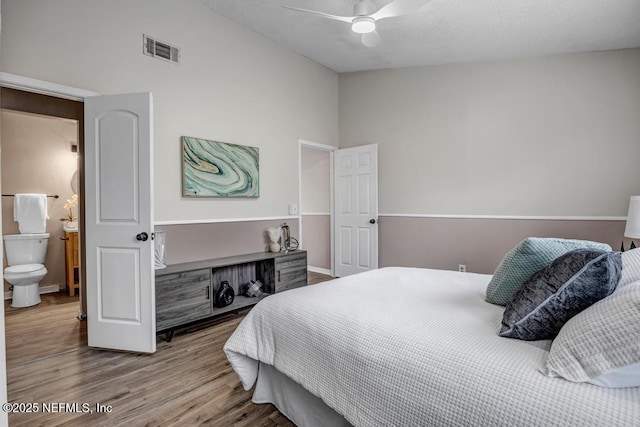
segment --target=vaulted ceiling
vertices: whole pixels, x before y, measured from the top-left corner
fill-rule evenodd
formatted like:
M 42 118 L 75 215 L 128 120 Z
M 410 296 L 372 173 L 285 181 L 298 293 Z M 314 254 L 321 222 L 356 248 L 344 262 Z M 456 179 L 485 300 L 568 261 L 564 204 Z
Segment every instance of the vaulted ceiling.
M 353 6 L 359 0 L 203 0 L 213 10 L 339 73 L 365 70 L 517 58 L 558 54 L 640 47 L 640 0 L 431 0 L 415 11 L 402 16 L 376 21 L 380 42 L 376 47 L 366 47 L 361 43 L 360 35 L 353 32 L 350 24 L 284 8 L 283 5 L 315 10 L 335 15 L 353 16 Z M 370 0 L 378 9 L 388 4 L 390 0 Z

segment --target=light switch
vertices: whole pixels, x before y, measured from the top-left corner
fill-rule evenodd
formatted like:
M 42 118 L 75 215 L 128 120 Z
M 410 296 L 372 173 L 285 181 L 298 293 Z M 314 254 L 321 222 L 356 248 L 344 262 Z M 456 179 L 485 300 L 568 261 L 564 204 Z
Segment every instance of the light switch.
M 297 215 L 298 213 L 298 205 L 294 203 L 288 205 L 288 211 L 289 215 Z

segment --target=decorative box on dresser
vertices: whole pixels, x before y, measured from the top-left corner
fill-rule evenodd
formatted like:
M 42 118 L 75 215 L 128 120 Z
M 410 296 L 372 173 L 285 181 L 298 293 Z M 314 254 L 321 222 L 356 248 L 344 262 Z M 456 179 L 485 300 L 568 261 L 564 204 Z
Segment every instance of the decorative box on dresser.
M 302 250 L 286 252 L 263 252 L 169 265 L 164 269 L 156 270 L 156 331 L 167 332 L 167 340 L 171 341 L 175 328 L 197 321 L 217 316 L 256 304 L 260 299 L 240 295 L 243 288 L 253 280 L 258 280 L 264 284 L 262 291 L 271 294 L 307 285 L 307 252 Z M 227 281 L 232 288 L 235 295 L 233 303 L 224 307 L 219 307 L 214 304 L 214 296 L 223 281 Z

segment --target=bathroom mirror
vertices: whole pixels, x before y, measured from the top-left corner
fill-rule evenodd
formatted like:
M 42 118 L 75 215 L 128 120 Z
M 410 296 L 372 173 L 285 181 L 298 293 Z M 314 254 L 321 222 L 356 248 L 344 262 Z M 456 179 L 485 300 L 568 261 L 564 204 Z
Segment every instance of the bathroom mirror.
M 71 179 L 71 186 L 73 193 L 77 194 L 78 192 L 78 171 L 76 170 L 73 175 Z

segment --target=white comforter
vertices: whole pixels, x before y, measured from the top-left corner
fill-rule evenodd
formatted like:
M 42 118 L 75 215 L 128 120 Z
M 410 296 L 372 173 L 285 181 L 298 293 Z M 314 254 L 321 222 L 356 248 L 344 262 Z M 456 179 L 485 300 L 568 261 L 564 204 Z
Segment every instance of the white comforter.
M 259 361 L 273 366 L 322 400 L 355 426 L 640 426 L 640 388 L 607 389 L 588 384 L 575 384 L 562 379 L 547 377 L 541 373 L 551 341 L 526 342 L 496 336 L 504 308 L 484 302 L 485 287 L 492 276 L 448 271 L 390 267 L 289 291 L 266 298 L 251 310 L 225 345 L 225 353 L 247 389 L 251 388 L 256 379 Z

